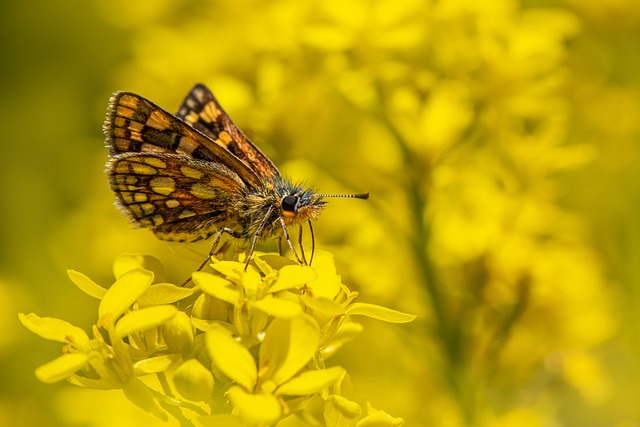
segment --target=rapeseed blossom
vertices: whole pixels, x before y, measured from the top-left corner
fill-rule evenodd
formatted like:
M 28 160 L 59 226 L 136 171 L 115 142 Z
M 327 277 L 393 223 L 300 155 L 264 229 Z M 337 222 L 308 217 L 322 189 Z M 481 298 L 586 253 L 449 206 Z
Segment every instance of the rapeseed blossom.
M 342 426 L 373 422 L 383 425 L 402 425 L 402 420 L 349 400 L 340 388 L 349 379 L 341 366 L 326 367 L 325 362 L 346 340 L 354 337 L 353 316 L 363 315 L 395 323 L 411 322 L 415 317 L 375 305 L 353 302 L 357 295 L 340 282 L 329 253 L 318 253 L 322 268 L 298 265 L 284 258 L 272 255 L 262 256 L 245 272 L 244 263 L 233 261 L 217 261 L 212 264 L 213 273 L 198 271 L 193 273 L 194 288 L 179 287 L 169 283 L 154 283 L 154 271 L 146 269 L 159 263 L 149 256 L 124 255 L 113 265 L 117 281 L 107 290 L 80 273 L 69 270 L 69 277 L 81 290 L 100 300 L 98 319 L 92 330 L 92 337 L 64 320 L 40 317 L 34 314 L 20 315 L 20 319 L 27 328 L 45 338 L 64 343 L 62 355 L 37 369 L 35 374 L 41 381 L 54 383 L 65 379 L 78 386 L 97 389 L 121 389 L 131 402 L 165 422 L 171 415 L 182 425 L 272 425 L 290 416 L 312 418 L 316 415 L 328 425 Z M 304 409 L 313 398 L 325 401 L 318 415 Z M 162 387 L 158 391 L 144 382 L 149 375 L 157 376 Z M 344 414 L 341 407 L 352 408 Z

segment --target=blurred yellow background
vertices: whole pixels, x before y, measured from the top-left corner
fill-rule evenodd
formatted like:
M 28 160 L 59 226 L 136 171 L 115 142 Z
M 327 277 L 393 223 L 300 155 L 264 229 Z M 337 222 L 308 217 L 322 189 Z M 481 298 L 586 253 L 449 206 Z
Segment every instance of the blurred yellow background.
M 0 238 L 0 426 L 129 426 L 162 424 L 124 400 L 121 392 L 85 391 L 67 384 L 47 385 L 35 380 L 33 369 L 59 355 L 60 347 L 30 334 L 18 323 L 17 312 L 64 318 L 86 329 L 93 323 L 97 303 L 77 290 L 65 276 L 67 267 L 81 271 L 106 287 L 112 282 L 111 261 L 121 252 L 144 252 L 161 258 L 177 283 L 202 260 L 208 245 L 180 246 L 157 241 L 149 231 L 132 229 L 116 209 L 103 172 L 107 157 L 101 129 L 109 96 L 117 89 L 137 92 L 173 112 L 195 82 L 207 83 L 239 127 L 291 178 L 306 180 L 323 192 L 372 192 L 370 201 L 332 200 L 316 226 L 317 247 L 333 251 L 345 283 L 360 292 L 360 299 L 420 315 L 410 325 L 388 325 L 366 320 L 363 334 L 330 363 L 343 365 L 351 374 L 357 396 L 415 426 L 640 426 L 640 370 L 640 227 L 636 216 L 640 206 L 640 6 L 637 1 L 525 0 L 341 0 L 140 1 L 108 0 L 54 2 L 40 1 L 0 4 L 2 118 Z

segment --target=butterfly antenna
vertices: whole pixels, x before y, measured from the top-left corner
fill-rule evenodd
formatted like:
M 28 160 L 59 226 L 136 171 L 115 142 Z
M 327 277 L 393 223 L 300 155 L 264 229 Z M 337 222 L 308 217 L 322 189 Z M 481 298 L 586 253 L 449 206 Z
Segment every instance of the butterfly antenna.
M 364 199 L 368 199 L 370 194 L 371 193 L 361 193 L 357 194 L 315 194 L 313 195 L 317 197 L 338 198 L 349 198 Z

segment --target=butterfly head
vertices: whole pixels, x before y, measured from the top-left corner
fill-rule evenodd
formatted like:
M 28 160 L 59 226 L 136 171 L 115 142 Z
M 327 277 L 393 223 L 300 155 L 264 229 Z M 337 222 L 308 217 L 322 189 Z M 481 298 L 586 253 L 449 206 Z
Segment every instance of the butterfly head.
M 300 223 L 316 219 L 319 215 L 326 202 L 322 198 L 317 196 L 314 191 L 298 186 L 292 186 L 283 193 L 280 202 L 280 206 L 283 217 L 287 223 Z
M 324 198 L 331 197 L 368 199 L 369 193 L 357 194 L 319 194 L 312 190 L 300 185 L 293 185 L 289 183 L 283 182 L 279 192 L 281 196 L 280 203 L 281 212 L 285 222 L 289 224 L 305 222 L 309 220 L 315 220 L 319 215 L 322 209 L 327 203 Z

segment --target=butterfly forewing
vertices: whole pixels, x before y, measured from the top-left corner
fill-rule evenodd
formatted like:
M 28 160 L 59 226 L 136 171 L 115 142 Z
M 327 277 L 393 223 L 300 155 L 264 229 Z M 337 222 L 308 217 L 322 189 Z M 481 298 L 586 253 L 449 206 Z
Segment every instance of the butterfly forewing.
M 228 227 L 237 222 L 238 213 L 229 206 L 242 207 L 242 201 L 246 198 L 247 188 L 238 175 L 222 164 L 212 164 L 176 154 L 164 153 L 126 153 L 117 155 L 109 162 L 109 183 L 117 197 L 118 203 L 136 225 L 150 229 L 161 239 L 177 241 L 194 241 L 209 237 L 214 234 L 221 224 Z
M 233 122 L 220 105 L 210 90 L 202 84 L 196 84 L 185 99 L 176 116 L 227 148 L 233 154 L 240 159 L 263 180 L 270 181 L 279 176 L 279 172 L 273 163 L 264 155 L 260 149 L 251 142 Z
M 257 175 L 242 161 L 226 148 L 225 142 L 208 137 L 176 117 L 140 96 L 129 92 L 118 92 L 111 98 L 108 116 L 104 126 L 104 130 L 107 137 L 107 144 L 111 156 L 121 153 L 138 152 L 175 153 L 184 155 L 185 157 L 207 161 L 213 164 L 223 164 L 234 170 L 247 185 L 259 187 L 261 182 Z

